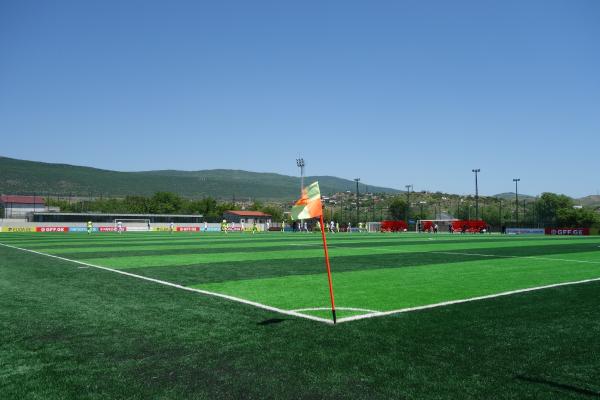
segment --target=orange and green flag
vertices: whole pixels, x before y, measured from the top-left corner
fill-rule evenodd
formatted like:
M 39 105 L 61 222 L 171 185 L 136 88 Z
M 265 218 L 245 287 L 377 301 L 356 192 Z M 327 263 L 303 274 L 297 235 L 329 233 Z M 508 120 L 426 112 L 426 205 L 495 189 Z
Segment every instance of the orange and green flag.
M 314 182 L 303 189 L 301 198 L 296 202 L 291 211 L 291 216 L 292 220 L 307 219 L 322 216 L 322 208 L 320 191 L 318 182 Z

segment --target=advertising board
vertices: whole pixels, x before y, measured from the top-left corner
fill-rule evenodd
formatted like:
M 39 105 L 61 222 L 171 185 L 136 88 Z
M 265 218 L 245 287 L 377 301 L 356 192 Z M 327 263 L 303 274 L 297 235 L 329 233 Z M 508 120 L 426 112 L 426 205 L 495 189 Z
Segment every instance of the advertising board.
M 545 234 L 545 230 L 542 228 L 507 228 L 506 231 L 507 234 Z
M 545 235 L 554 235 L 575 236 L 586 236 L 590 234 L 590 228 L 545 228 Z
M 200 231 L 200 227 L 195 227 L 191 226 L 193 227 L 177 227 L 177 231 L 184 232 L 196 232 Z
M 3 232 L 11 232 L 15 233 L 30 232 L 36 232 L 36 228 L 34 227 L 13 227 L 7 226 L 9 227 L 2 227 L 1 230 Z

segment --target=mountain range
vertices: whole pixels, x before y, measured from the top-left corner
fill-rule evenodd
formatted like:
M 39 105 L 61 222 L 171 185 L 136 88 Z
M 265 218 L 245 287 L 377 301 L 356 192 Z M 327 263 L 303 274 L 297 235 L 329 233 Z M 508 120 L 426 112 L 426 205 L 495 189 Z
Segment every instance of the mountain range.
M 248 198 L 264 200 L 292 200 L 298 197 L 301 178 L 279 174 L 220 169 L 192 171 L 164 170 L 133 172 L 124 172 L 70 165 L 39 162 L 0 157 L 0 193 L 9 194 L 46 194 L 67 196 L 118 197 L 129 195 L 151 195 L 159 191 L 173 192 L 185 197 L 195 198 L 209 196 L 219 199 L 243 199 Z M 319 181 L 321 191 L 324 195 L 356 189 L 355 181 L 331 176 L 306 176 L 305 182 Z M 395 189 L 368 185 L 369 192 L 378 193 L 400 193 Z M 365 185 L 361 182 L 360 190 L 365 191 Z
M 301 178 L 281 174 L 244 171 L 240 170 L 218 169 L 192 171 L 170 170 L 161 170 L 134 172 L 124 172 L 72 165 L 22 160 L 0 156 L 0 194 L 45 194 L 79 197 L 121 197 L 129 195 L 140 195 L 149 196 L 160 191 L 173 192 L 185 197 L 194 198 L 209 196 L 223 200 L 229 199 L 294 200 L 298 196 Z M 321 191 L 324 195 L 348 191 L 355 192 L 356 186 L 355 181 L 331 176 L 306 176 L 305 182 L 319 181 Z M 360 191 L 364 192 L 367 186 L 370 193 L 403 193 L 403 191 L 392 188 L 366 185 L 360 182 Z M 600 207 L 600 195 L 591 195 L 575 200 L 580 204 L 593 207 Z M 494 197 L 511 200 L 516 196 L 513 192 L 496 194 Z M 525 194 L 519 194 L 519 199 L 533 199 L 536 197 Z

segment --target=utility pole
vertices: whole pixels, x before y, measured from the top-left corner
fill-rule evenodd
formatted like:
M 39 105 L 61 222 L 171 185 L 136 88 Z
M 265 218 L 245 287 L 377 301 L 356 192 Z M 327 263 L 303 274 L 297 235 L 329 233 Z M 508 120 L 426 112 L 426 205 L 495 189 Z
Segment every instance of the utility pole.
M 502 217 L 502 198 L 499 198 L 499 222 L 501 228 L 503 224 Z
M 479 198 L 478 193 L 478 174 L 480 171 L 480 169 L 472 169 L 472 173 L 473 171 L 475 175 L 475 192 L 476 212 L 476 220 L 479 220 L 479 211 L 478 202 Z
M 424 204 L 427 204 L 426 201 L 421 201 L 419 202 L 420 208 L 420 219 L 424 219 L 423 216 L 423 208 Z
M 515 183 L 515 194 L 516 212 L 515 217 L 516 215 L 516 224 L 518 228 L 519 220 L 519 212 L 518 193 L 518 183 L 520 180 L 520 178 L 514 178 L 513 180 Z
M 406 218 L 406 222 L 408 226 L 409 222 L 410 206 L 410 192 L 413 187 L 413 185 L 411 184 L 409 185 L 405 185 L 405 186 L 407 190 L 406 195 L 407 193 L 407 201 Z
M 359 184 L 360 178 L 355 178 L 354 180 L 356 183 L 356 216 L 357 220 L 356 222 L 358 225 L 359 221 Z

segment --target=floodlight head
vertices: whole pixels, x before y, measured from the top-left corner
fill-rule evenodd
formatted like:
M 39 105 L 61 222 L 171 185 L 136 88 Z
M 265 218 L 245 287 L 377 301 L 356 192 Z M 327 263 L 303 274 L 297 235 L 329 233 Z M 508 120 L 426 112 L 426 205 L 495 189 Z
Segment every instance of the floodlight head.
M 355 178 L 354 181 L 359 182 L 360 180 L 360 178 Z
M 520 178 L 514 178 L 513 181 L 516 182 L 520 181 Z
M 303 158 L 298 158 L 297 160 L 296 158 L 297 166 L 299 167 L 303 167 L 305 166 L 305 162 Z
M 477 173 L 481 171 L 480 169 L 472 169 L 472 172 Z

